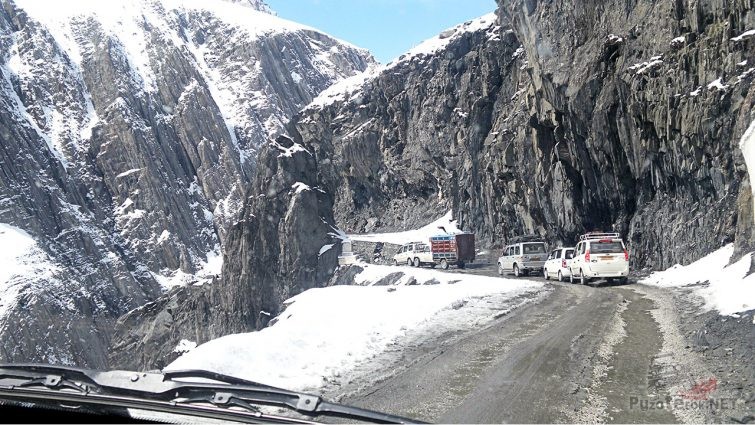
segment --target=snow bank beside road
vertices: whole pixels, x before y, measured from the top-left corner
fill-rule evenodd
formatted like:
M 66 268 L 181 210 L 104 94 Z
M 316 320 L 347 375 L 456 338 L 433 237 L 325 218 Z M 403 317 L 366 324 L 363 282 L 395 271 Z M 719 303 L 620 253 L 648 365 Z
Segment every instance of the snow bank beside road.
M 401 232 L 385 233 L 359 234 L 351 234 L 347 237 L 353 241 L 374 242 L 380 242 L 401 245 L 405 243 L 416 242 L 427 242 L 431 236 L 440 235 L 446 233 L 454 234 L 462 232 L 457 226 L 457 221 L 452 219 L 452 211 L 448 211 L 443 217 L 419 229 Z M 444 228 L 446 232 L 440 229 L 440 226 Z
M 367 277 L 377 280 L 391 273 L 403 272 L 409 275 L 421 272 L 415 279 L 421 283 L 433 279 L 440 284 L 409 286 L 339 286 L 311 289 L 288 300 L 287 307 L 275 324 L 258 332 L 231 335 L 208 342 L 177 359 L 167 369 L 199 368 L 211 370 L 285 388 L 300 390 L 315 390 L 325 383 L 347 375 L 356 366 L 379 354 L 409 335 L 436 335 L 448 330 L 475 328 L 490 322 L 508 308 L 517 296 L 532 294 L 544 289 L 543 283 L 524 280 L 514 280 L 404 268 L 362 265 L 365 270 L 359 275 L 364 285 Z
M 732 243 L 686 266 L 676 265 L 664 271 L 654 273 L 639 282 L 645 284 L 663 287 L 682 287 L 708 281 L 708 285 L 694 288 L 692 293 L 703 298 L 706 310 L 716 310 L 723 315 L 735 315 L 740 312 L 755 309 L 755 274 L 747 276 L 751 262 L 752 253 L 746 255 L 733 264 L 728 265 L 734 250 Z

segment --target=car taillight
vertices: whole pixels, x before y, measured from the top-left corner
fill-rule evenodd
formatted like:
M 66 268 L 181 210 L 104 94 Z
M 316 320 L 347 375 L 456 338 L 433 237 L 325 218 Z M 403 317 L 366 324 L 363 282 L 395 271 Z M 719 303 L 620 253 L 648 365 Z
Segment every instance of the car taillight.
M 629 259 L 629 255 L 627 250 L 625 248 L 624 252 L 624 256 L 626 261 L 630 260 Z
M 590 252 L 588 249 L 585 253 L 585 261 L 590 261 Z
M 562 266 L 560 267 L 565 268 L 567 267 L 566 262 L 566 260 L 564 259 L 562 259 Z

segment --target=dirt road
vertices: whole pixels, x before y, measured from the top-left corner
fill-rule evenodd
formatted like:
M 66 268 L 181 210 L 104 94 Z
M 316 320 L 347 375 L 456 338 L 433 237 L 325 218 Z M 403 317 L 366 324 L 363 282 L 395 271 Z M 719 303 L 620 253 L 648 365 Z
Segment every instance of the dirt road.
M 683 421 L 705 421 L 710 415 L 689 407 L 674 408 L 674 403 L 689 401 L 679 395 L 684 389 L 707 377 L 708 370 L 701 360 L 678 345 L 683 339 L 674 323 L 673 309 L 663 297 L 669 294 L 649 291 L 647 287 L 635 284 L 599 288 L 555 282 L 550 293 L 543 299 L 518 308 L 486 328 L 429 342 L 401 353 L 401 360 L 361 378 L 332 394 L 347 403 L 433 422 L 497 423 L 570 422 L 669 423 Z M 480 266 L 464 271 L 488 275 L 495 274 L 493 267 Z

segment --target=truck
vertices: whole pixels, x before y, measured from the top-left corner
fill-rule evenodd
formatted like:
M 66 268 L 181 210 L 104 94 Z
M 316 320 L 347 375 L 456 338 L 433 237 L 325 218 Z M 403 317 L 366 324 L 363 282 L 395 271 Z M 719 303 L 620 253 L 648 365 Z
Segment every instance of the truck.
M 455 265 L 460 268 L 464 268 L 467 263 L 472 263 L 475 258 L 475 241 L 474 234 L 468 233 L 461 233 L 459 234 L 447 234 L 434 236 L 430 237 L 429 244 L 425 242 L 414 242 L 405 244 L 400 247 L 393 260 L 394 265 L 405 265 L 419 267 L 425 265 L 429 265 L 432 267 L 440 266 L 444 270 L 448 269 L 451 265 Z
M 461 234 L 432 236 L 430 239 L 430 245 L 433 262 L 445 270 L 451 265 L 455 265 L 459 268 L 463 269 L 466 263 L 472 263 L 475 258 L 475 236 L 471 233 L 459 233 Z

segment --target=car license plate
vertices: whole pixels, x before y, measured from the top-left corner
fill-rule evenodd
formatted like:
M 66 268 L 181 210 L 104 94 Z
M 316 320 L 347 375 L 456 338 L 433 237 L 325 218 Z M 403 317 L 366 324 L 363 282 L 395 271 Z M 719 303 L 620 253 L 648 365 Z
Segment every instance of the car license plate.
M 611 256 L 603 256 L 601 257 L 600 257 L 602 261 L 608 261 L 613 259 L 613 257 Z

